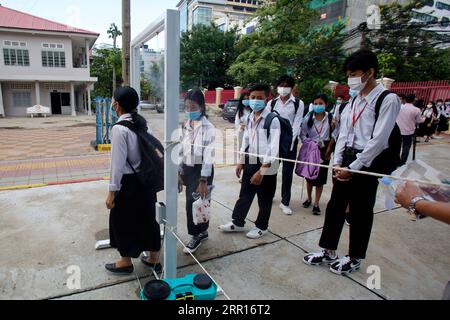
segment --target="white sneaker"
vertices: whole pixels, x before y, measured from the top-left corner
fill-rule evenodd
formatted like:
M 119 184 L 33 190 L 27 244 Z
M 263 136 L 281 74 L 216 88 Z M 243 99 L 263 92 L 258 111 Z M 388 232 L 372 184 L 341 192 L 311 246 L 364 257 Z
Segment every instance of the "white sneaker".
M 224 225 L 219 226 L 219 230 L 226 233 L 234 233 L 246 231 L 244 227 L 239 227 L 237 226 L 232 222 L 229 223 Z
M 259 239 L 261 238 L 268 233 L 268 230 L 262 230 L 256 227 L 255 227 L 247 234 L 247 238 L 252 239 Z
M 281 203 L 280 205 L 280 209 L 282 210 L 284 214 L 289 216 L 293 215 L 293 213 L 292 209 L 287 206 L 285 206 L 285 205 Z
M 445 139 L 443 137 L 439 136 L 433 136 L 432 139 L 440 140 Z

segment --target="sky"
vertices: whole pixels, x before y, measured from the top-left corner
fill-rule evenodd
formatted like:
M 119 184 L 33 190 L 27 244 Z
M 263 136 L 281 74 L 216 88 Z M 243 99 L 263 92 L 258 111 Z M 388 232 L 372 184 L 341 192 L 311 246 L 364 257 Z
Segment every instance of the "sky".
M 107 31 L 111 23 L 115 22 L 121 29 L 122 24 L 121 21 L 121 0 L 14 0 L 0 0 L 0 4 L 13 9 L 72 26 L 100 33 L 97 43 L 112 43 L 112 39 L 108 38 Z M 136 36 L 156 19 L 164 13 L 166 9 L 176 9 L 176 5 L 180 0 L 131 0 L 131 18 L 132 24 L 131 29 L 132 39 Z M 162 33 L 157 39 L 153 39 L 149 44 L 153 49 L 161 49 L 164 45 L 164 39 Z M 121 46 L 121 39 L 118 39 L 118 45 Z

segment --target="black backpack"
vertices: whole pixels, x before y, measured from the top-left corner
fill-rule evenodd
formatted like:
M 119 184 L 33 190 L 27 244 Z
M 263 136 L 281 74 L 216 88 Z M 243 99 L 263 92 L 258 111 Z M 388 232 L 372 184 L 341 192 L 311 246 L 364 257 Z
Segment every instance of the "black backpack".
M 164 148 L 160 141 L 146 131 L 138 131 L 134 124 L 129 121 L 121 121 L 115 125 L 121 125 L 128 128 L 137 135 L 138 139 L 139 148 L 141 156 L 141 163 L 138 169 L 139 173 L 132 165 L 127 158 L 127 161 L 133 171 L 137 176 L 142 186 L 147 189 L 156 192 L 164 191 Z
M 278 112 L 274 111 L 277 101 L 276 99 L 273 99 L 271 105 L 271 114 L 267 118 L 264 127 L 265 130 L 267 130 L 267 135 L 269 139 L 270 133 L 270 127 L 274 119 L 278 118 L 280 122 L 281 130 L 280 142 L 279 157 L 282 158 L 289 158 L 291 151 L 292 142 L 294 141 L 293 133 L 293 129 L 291 124 L 289 120 L 282 117 Z M 300 100 L 296 98 L 294 102 L 295 114 L 297 114 L 300 106 Z
M 400 165 L 400 155 L 401 151 L 402 139 L 401 132 L 399 127 L 396 123 L 390 135 L 389 140 L 389 146 L 383 152 L 374 159 L 371 166 L 368 171 L 376 173 L 384 174 L 389 175 L 397 169 Z M 375 120 L 373 132 L 375 130 L 375 127 L 379 118 L 381 107 L 383 103 L 385 98 L 390 94 L 395 94 L 387 89 L 380 96 L 377 101 L 375 108 Z M 353 106 L 355 100 L 354 98 L 352 101 L 352 110 Z M 373 138 L 373 133 L 372 134 L 372 140 Z

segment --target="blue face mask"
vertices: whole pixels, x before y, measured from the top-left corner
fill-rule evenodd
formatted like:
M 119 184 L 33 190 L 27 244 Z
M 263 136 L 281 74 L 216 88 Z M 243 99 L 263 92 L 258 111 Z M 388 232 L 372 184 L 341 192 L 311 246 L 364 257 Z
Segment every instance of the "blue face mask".
M 317 113 L 321 113 L 325 112 L 326 108 L 325 105 L 314 105 L 314 112 Z
M 353 98 L 357 96 L 359 93 L 360 92 L 352 89 L 349 90 L 349 95 Z
M 258 112 L 262 110 L 266 107 L 266 104 L 265 100 L 250 100 L 250 107 L 254 112 Z
M 250 100 L 243 100 L 242 103 L 245 107 L 249 107 L 250 105 Z
M 198 120 L 200 119 L 202 115 L 201 111 L 196 111 L 194 112 L 186 112 L 186 118 L 189 120 L 193 121 Z

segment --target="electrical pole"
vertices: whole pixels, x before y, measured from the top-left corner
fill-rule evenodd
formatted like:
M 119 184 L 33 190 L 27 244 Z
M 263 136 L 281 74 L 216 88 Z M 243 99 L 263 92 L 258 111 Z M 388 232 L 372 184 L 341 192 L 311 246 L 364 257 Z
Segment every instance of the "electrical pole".
M 123 86 L 130 86 L 130 60 L 131 24 L 130 0 L 122 0 L 122 62 Z

